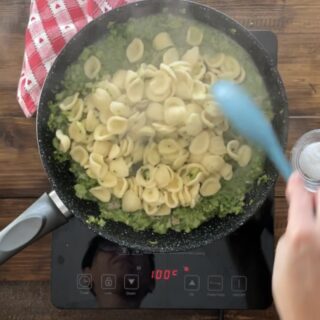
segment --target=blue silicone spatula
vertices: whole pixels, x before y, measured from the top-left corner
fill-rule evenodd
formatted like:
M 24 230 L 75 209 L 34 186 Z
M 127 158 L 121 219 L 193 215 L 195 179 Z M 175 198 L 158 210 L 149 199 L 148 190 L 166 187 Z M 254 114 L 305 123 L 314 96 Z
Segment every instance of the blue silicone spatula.
M 287 182 L 292 172 L 292 168 L 283 151 L 270 122 L 266 118 L 261 110 L 250 96 L 238 85 L 232 82 L 224 80 L 221 80 L 212 86 L 211 90 L 215 100 L 219 105 L 223 113 L 229 120 L 232 125 L 239 133 L 250 141 L 264 149 L 270 159 Z

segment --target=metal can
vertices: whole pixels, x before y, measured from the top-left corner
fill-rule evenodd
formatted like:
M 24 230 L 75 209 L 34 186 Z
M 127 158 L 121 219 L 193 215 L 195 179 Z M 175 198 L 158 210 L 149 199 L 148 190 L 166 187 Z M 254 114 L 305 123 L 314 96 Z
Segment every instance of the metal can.
M 299 172 L 302 176 L 304 180 L 307 189 L 312 192 L 316 192 L 320 187 L 320 128 L 306 133 L 298 140 L 292 151 L 292 155 L 291 159 L 293 168 Z

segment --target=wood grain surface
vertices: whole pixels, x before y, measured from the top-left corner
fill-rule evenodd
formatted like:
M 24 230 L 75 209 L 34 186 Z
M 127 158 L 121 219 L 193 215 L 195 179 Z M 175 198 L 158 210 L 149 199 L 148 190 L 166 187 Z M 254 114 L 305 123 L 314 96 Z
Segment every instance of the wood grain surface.
M 313 129 L 320 128 L 320 1 L 312 0 L 205 0 L 199 2 L 212 6 L 228 14 L 252 30 L 272 30 L 277 34 L 279 42 L 279 69 L 286 87 L 289 102 L 290 122 L 288 148 L 288 156 L 293 145 L 302 134 Z M 24 45 L 24 32 L 28 17 L 29 0 L 0 0 L 0 7 L 0 215 L 0 229 L 20 213 L 40 195 L 50 189 L 45 173 L 42 168 L 37 149 L 35 130 L 35 119 L 25 119 L 16 101 L 16 89 L 21 67 Z M 112 319 L 117 320 L 126 317 L 139 318 L 143 320 L 152 319 L 169 319 L 206 320 L 217 319 L 215 312 L 168 312 L 164 311 L 148 312 L 141 311 L 137 312 L 105 311 L 100 312 L 58 311 L 50 303 L 50 252 L 51 236 L 49 235 L 26 249 L 0 268 L 0 319 L 46 319 Z M 283 233 L 286 226 L 287 206 L 284 196 L 285 185 L 281 179 L 276 187 L 276 216 L 275 227 L 277 238 Z M 265 311 L 227 311 L 225 319 L 268 320 L 279 319 L 275 310 L 271 308 Z

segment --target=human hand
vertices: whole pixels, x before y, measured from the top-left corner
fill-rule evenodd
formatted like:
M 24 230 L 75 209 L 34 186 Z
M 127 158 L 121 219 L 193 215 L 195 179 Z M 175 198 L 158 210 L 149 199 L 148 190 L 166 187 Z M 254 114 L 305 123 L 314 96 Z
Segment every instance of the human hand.
M 320 211 L 320 189 L 317 194 L 310 194 L 304 187 L 304 182 L 298 173 L 294 173 L 289 181 L 287 189 L 287 197 L 289 204 L 288 223 L 286 232 L 279 242 L 277 247 L 276 254 L 273 277 L 273 291 L 275 302 L 282 320 L 320 320 Z

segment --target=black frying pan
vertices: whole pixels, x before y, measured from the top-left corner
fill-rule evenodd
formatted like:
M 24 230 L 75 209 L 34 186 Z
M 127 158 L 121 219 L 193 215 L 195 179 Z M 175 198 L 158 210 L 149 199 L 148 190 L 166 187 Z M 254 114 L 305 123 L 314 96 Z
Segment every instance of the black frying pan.
M 64 77 L 66 67 L 77 59 L 83 48 L 92 44 L 108 31 L 107 26 L 110 21 L 117 23 L 125 22 L 131 17 L 141 17 L 162 12 L 165 6 L 170 7 L 170 13 L 181 14 L 181 7 L 185 8 L 187 15 L 222 31 L 242 46 L 251 56 L 259 70 L 265 82 L 274 107 L 275 116 L 273 126 L 283 146 L 286 142 L 287 134 L 287 101 L 285 91 L 280 77 L 269 56 L 259 43 L 248 30 L 220 12 L 193 2 L 178 0 L 147 0 L 116 9 L 100 17 L 88 25 L 71 40 L 56 60 L 48 76 L 43 89 L 37 116 L 37 134 L 41 158 L 54 191 L 49 194 L 45 194 L 12 223 L 0 232 L 0 263 L 5 261 L 30 242 L 65 223 L 74 216 L 85 223 L 88 214 L 98 213 L 98 207 L 94 203 L 80 200 L 76 197 L 73 187 L 74 183 L 74 176 L 69 172 L 68 163 L 62 165 L 54 161 L 53 155 L 54 149 L 52 144 L 53 134 L 48 128 L 47 123 L 50 112 L 48 108 L 48 102 L 55 99 L 53 89 L 61 87 L 61 81 Z M 164 252 L 183 251 L 206 245 L 231 233 L 245 223 L 261 206 L 274 186 L 277 178 L 277 173 L 271 163 L 267 162 L 265 166 L 265 171 L 268 177 L 268 182 L 256 185 L 247 196 L 243 215 L 229 215 L 223 219 L 213 218 L 188 234 L 170 231 L 165 235 L 154 234 L 152 231 L 138 232 L 123 224 L 110 221 L 103 227 L 87 225 L 96 233 L 120 245 L 145 251 Z

